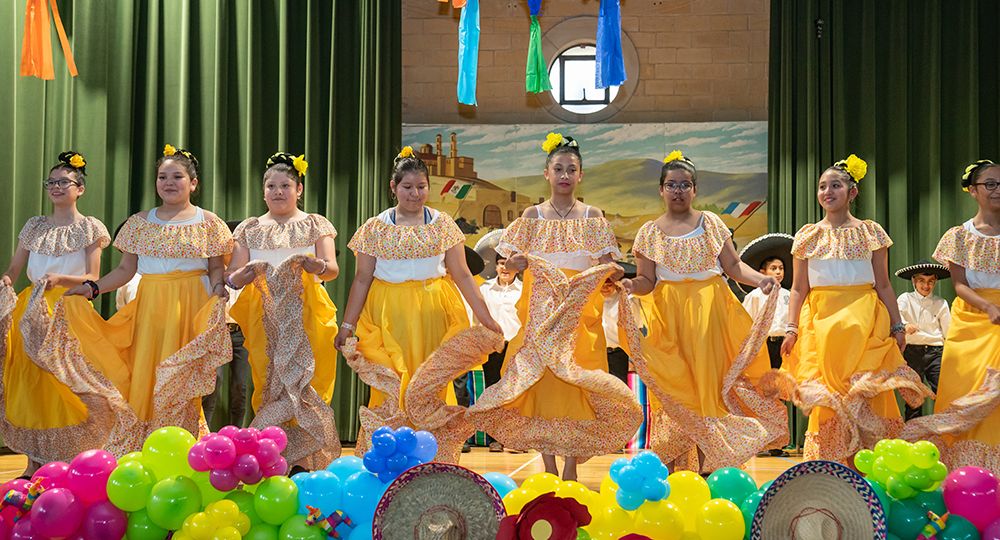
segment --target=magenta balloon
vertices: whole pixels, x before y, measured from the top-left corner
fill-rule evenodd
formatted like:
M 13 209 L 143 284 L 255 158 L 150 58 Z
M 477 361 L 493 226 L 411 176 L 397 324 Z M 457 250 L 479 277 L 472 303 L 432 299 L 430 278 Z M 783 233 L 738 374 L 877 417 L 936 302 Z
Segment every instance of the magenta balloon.
M 66 485 L 83 503 L 88 504 L 107 500 L 106 484 L 110 475 L 117 465 L 115 457 L 111 454 L 103 450 L 89 450 L 79 454 L 70 462 Z
M 239 485 L 240 479 L 229 469 L 215 469 L 210 472 L 209 477 L 209 482 L 216 490 L 224 492 L 232 491 Z
M 279 452 L 284 451 L 287 445 L 287 435 L 281 427 L 277 426 L 269 426 L 260 432 L 260 438 L 265 439 L 269 439 L 273 441 L 277 444 Z
M 275 463 L 268 467 L 263 468 L 262 472 L 265 477 L 278 476 L 282 476 L 286 474 L 288 470 L 287 462 L 284 457 L 279 457 Z
M 211 470 L 211 466 L 209 466 L 205 459 L 205 442 L 197 442 L 189 451 L 188 458 L 188 462 L 192 469 L 199 472 L 206 472 Z
M 1000 483 L 990 471 L 979 467 L 961 467 L 950 472 L 943 483 L 943 498 L 949 512 L 963 517 L 969 520 L 977 529 L 982 530 L 995 521 L 1000 517 Z
M 217 433 L 220 435 L 227 437 L 231 439 L 240 429 L 238 426 L 232 425 L 227 425 L 220 429 Z
M 266 438 L 262 438 L 258 444 L 256 455 L 257 460 L 261 467 L 267 467 L 273 465 L 281 456 L 281 451 L 276 441 Z
M 203 453 L 205 462 L 211 469 L 225 469 L 232 466 L 237 455 L 237 450 L 233 440 L 225 436 L 217 435 L 205 441 Z
M 11 490 L 15 490 L 23 493 L 27 493 L 31 482 L 25 479 L 19 478 L 7 482 L 0 486 L 0 497 L 1 497 Z
M 253 484 L 261 480 L 261 468 L 256 457 L 251 454 L 242 454 L 237 458 L 233 467 L 233 471 L 237 478 L 246 484 Z
M 983 530 L 981 536 L 981 540 L 1000 540 L 1000 518 L 994 521 Z
M 32 506 L 31 511 L 32 528 L 36 534 L 51 538 L 60 538 L 68 536 L 75 532 L 83 519 L 84 505 L 78 501 L 73 492 L 64 488 L 54 488 L 41 493 Z
M 88 509 L 83 519 L 81 537 L 90 540 L 119 540 L 125 535 L 127 527 L 127 516 L 125 512 L 117 508 L 109 500 L 95 504 Z
M 232 438 L 232 441 L 235 445 L 237 455 L 248 454 L 254 454 L 257 449 L 259 436 L 257 430 L 251 430 L 251 428 L 240 429 Z
M 46 489 L 61 487 L 67 487 L 66 483 L 69 470 L 69 464 L 60 461 L 56 461 L 45 464 L 34 473 L 31 478 L 31 482 L 42 479 L 41 485 Z
M 33 530 L 33 524 L 30 515 L 21 519 L 13 525 L 10 536 L 10 540 L 44 540 L 42 536 Z

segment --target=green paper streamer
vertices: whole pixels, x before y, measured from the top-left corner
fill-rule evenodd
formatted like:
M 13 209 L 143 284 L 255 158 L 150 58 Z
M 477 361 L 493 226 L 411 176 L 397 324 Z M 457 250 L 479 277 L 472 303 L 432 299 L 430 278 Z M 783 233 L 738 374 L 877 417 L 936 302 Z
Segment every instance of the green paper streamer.
M 530 93 L 539 93 L 551 90 L 552 87 L 549 79 L 547 65 L 542 51 L 540 26 L 537 16 L 531 16 L 531 21 L 529 43 L 526 71 L 526 91 Z

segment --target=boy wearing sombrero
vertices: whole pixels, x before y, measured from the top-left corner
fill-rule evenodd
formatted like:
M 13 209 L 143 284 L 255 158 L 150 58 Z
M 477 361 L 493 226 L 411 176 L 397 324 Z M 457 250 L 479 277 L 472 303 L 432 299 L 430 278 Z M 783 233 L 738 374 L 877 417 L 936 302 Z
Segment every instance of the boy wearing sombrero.
M 908 365 L 925 379 L 932 390 L 937 391 L 944 341 L 950 322 L 950 312 L 948 304 L 944 299 L 933 294 L 938 279 L 948 279 L 951 275 L 945 266 L 926 260 L 922 260 L 894 272 L 897 277 L 911 281 L 914 291 L 899 294 L 897 301 L 902 320 L 905 325 L 906 348 L 903 355 Z M 921 409 L 907 406 L 905 413 L 906 421 L 921 415 Z

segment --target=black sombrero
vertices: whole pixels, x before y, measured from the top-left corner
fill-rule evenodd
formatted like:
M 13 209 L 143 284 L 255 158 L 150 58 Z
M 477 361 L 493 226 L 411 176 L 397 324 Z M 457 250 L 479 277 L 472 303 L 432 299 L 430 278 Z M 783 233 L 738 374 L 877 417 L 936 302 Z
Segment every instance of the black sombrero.
M 898 270 L 893 274 L 901 279 L 910 280 L 914 275 L 925 274 L 933 275 L 940 279 L 947 279 L 951 277 L 950 272 L 946 266 L 924 259 Z
M 469 269 L 472 275 L 478 275 L 484 270 L 485 266 L 484 259 L 474 250 L 468 246 L 464 246 L 466 262 Z
M 768 233 L 749 242 L 740 252 L 740 260 L 757 271 L 764 260 L 774 257 L 781 259 L 784 264 L 785 271 L 781 286 L 787 289 L 791 288 L 793 277 L 793 269 L 791 251 L 794 240 L 793 236 L 783 233 Z M 741 289 L 748 292 L 755 287 L 743 284 L 738 284 Z
M 637 276 L 637 267 L 635 264 L 624 261 L 615 261 L 615 263 L 619 265 L 624 270 L 624 274 L 623 278 L 627 278 L 632 279 Z
M 505 229 L 501 228 L 487 233 L 479 239 L 475 245 L 474 250 L 482 259 L 484 263 L 484 267 L 482 277 L 486 279 L 491 279 L 496 276 L 496 248 Z

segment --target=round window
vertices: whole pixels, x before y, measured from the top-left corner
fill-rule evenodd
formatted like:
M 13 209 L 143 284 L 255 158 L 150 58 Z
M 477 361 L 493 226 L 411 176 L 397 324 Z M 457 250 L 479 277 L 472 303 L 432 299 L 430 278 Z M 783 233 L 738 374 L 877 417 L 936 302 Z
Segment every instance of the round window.
M 568 48 L 557 55 L 550 66 L 549 75 L 552 86 L 551 95 L 560 107 L 570 112 L 580 114 L 592 114 L 607 108 L 614 100 L 620 90 L 617 86 L 601 89 L 595 88 L 596 70 L 596 47 L 592 44 L 583 44 Z

